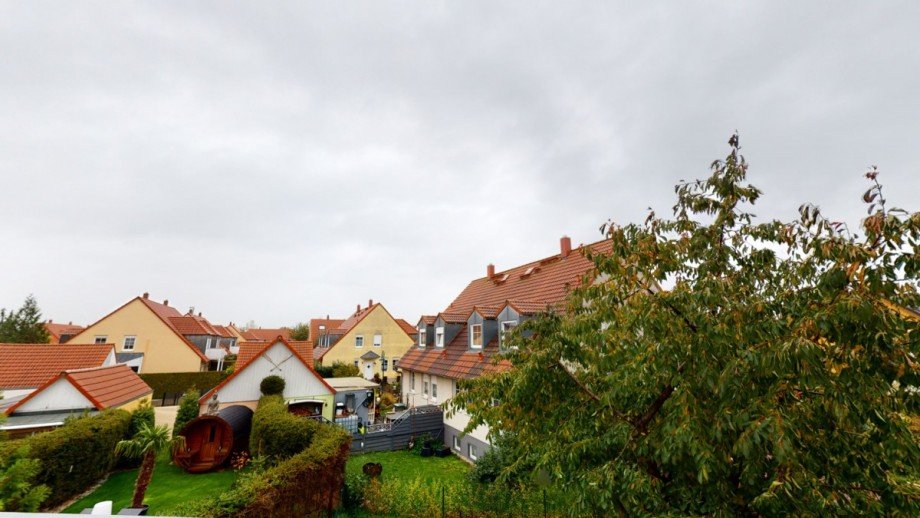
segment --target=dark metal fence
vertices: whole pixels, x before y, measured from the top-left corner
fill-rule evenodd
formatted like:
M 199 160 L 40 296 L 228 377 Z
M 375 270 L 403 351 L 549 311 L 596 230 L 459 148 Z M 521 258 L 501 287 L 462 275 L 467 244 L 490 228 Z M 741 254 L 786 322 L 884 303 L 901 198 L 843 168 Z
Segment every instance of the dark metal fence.
M 440 439 L 443 434 L 443 412 L 440 406 L 433 405 L 422 406 L 410 408 L 397 418 L 388 422 L 370 425 L 364 434 L 354 434 L 351 449 L 351 454 L 407 449 L 409 443 L 413 438 L 426 434 L 436 439 Z

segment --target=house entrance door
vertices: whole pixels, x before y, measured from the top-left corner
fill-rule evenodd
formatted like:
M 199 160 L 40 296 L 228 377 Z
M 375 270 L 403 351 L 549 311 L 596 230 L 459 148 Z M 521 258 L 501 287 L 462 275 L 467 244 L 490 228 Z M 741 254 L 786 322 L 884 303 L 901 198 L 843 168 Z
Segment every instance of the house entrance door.
M 373 379 L 373 363 L 369 362 L 368 362 L 366 363 L 365 364 L 365 371 L 364 375 L 365 379 L 369 380 Z

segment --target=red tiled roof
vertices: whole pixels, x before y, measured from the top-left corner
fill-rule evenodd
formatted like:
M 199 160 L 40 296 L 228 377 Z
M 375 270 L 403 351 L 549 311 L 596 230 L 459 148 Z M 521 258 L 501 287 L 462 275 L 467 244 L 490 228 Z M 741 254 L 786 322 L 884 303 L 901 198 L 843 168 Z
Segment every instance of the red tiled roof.
M 420 317 L 419 323 L 425 323 L 426 325 L 430 325 L 434 324 L 437 318 L 437 316 L 433 315 L 424 315 Z
M 490 358 L 498 352 L 497 340 L 487 344 L 482 351 L 470 350 L 467 345 L 468 336 L 466 325 L 469 316 L 476 309 L 486 318 L 495 318 L 506 305 L 510 305 L 521 314 L 530 315 L 547 310 L 562 311 L 569 292 L 581 284 L 586 277 L 592 278 L 593 262 L 585 258 L 585 250 L 590 249 L 596 252 L 610 252 L 612 242 L 605 240 L 573 249 L 566 257 L 559 254 L 472 281 L 443 312 L 437 315 L 447 322 L 463 324 L 463 329 L 445 348 L 429 347 L 412 347 L 400 360 L 400 367 L 404 370 L 416 371 L 458 379 L 473 378 L 487 372 L 501 372 L 511 367 L 507 359 L 493 364 Z M 426 320 L 422 317 L 426 324 L 434 323 Z
M 403 330 L 413 338 L 418 332 L 417 328 L 409 323 L 403 319 L 397 319 L 396 321 Z
M 338 335 L 343 334 L 335 330 L 344 323 L 344 319 L 311 319 L 309 323 L 310 331 L 310 339 L 315 345 L 321 336 L 331 334 Z M 324 328 L 320 330 L 320 326 L 324 326 Z
M 261 341 L 265 342 L 273 340 L 279 336 L 281 336 L 286 340 L 290 340 L 290 329 L 285 327 L 280 328 L 252 328 L 243 333 L 247 340 L 254 341 Z
M 400 360 L 399 365 L 401 369 L 414 371 L 456 379 L 471 379 L 487 373 L 507 371 L 512 365 L 506 359 L 494 364 L 492 358 L 498 351 L 498 343 L 494 340 L 481 350 L 470 350 L 468 346 L 469 334 L 465 324 L 462 329 L 452 341 L 443 348 L 435 347 L 412 347 Z
M 277 338 L 267 342 L 258 343 L 261 347 L 251 352 L 247 361 L 243 363 L 238 361 L 233 373 L 213 388 L 199 398 L 199 402 L 206 402 L 211 395 L 219 390 L 252 364 L 254 359 L 278 343 L 282 344 L 290 350 L 296 358 L 312 372 L 316 377 L 320 381 L 330 390 L 330 393 L 335 394 L 336 390 L 329 385 L 315 370 L 313 366 L 312 353 L 309 359 L 301 354 L 298 350 L 304 347 L 303 345 L 295 346 L 282 337 L 275 337 Z M 303 344 L 307 343 L 302 341 L 294 343 Z M 243 350 L 241 345 L 240 353 Z
M 245 341 L 239 343 L 239 351 L 237 354 L 236 368 L 248 363 L 264 349 L 267 341 Z M 312 345 L 309 341 L 288 341 L 288 346 L 297 351 L 310 367 L 314 367 L 314 355 Z M 280 338 L 276 335 L 275 339 Z
M 235 336 L 227 327 L 220 325 L 212 325 L 212 327 L 218 334 L 220 336 L 224 338 L 235 338 Z
M 85 328 L 82 326 L 70 324 L 65 324 L 46 322 L 44 326 L 52 339 L 52 343 L 60 343 L 60 339 L 62 335 L 67 335 L 74 336 Z
M 591 249 L 597 252 L 609 252 L 611 248 L 611 241 L 605 240 L 588 245 L 584 245 L 574 249 L 565 258 L 559 254 L 496 273 L 492 278 L 485 277 L 472 281 L 447 308 L 443 313 L 459 313 L 468 315 L 475 305 L 502 306 L 508 301 L 528 301 L 532 303 L 556 305 L 564 302 L 570 290 L 580 285 L 584 276 L 592 271 L 595 265 L 584 256 L 585 249 Z
M 152 393 L 152 389 L 135 373 L 127 365 L 120 364 L 110 366 L 80 369 L 65 370 L 50 378 L 38 389 L 6 410 L 7 414 L 11 414 L 18 408 L 61 378 L 66 379 L 92 403 L 97 410 L 103 410 L 109 408 L 116 407 Z
M 310 367 L 314 367 L 313 349 L 312 344 L 308 341 L 298 341 L 292 340 L 288 342 L 291 347 L 292 348 L 297 351 Z
M 379 302 L 372 305 L 357 311 L 347 319 L 342 322 L 342 323 L 337 329 L 345 333 L 356 325 L 375 308 L 381 304 Z
M 171 321 L 172 318 L 183 317 L 183 315 L 176 309 L 165 304 L 155 302 L 147 297 L 145 292 L 144 296 L 135 298 L 144 304 L 166 324 L 186 345 L 191 350 L 204 362 L 208 361 L 207 357 L 179 331 Z M 110 313 L 110 315 L 121 309 L 121 307 Z M 103 321 L 108 315 L 99 321 Z M 126 305 L 132 301 L 129 301 Z
M 198 320 L 191 316 L 182 316 L 180 317 L 172 317 L 168 320 L 174 329 L 183 335 L 208 335 L 213 333 L 208 332 Z
M 66 370 L 102 366 L 106 359 L 114 350 L 114 344 L 0 344 L 0 389 L 23 389 L 39 387 L 50 378 Z

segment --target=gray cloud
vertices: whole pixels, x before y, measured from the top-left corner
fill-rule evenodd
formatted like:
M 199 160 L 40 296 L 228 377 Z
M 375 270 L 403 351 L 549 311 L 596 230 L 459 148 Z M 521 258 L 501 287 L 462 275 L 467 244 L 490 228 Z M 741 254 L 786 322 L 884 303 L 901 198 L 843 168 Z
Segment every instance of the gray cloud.
M 751 166 L 751 180 L 766 192 L 758 214 L 789 219 L 802 201 L 814 201 L 839 218 L 859 221 L 864 168 L 876 162 L 893 202 L 908 206 L 920 196 L 917 145 L 920 123 L 920 46 L 914 44 L 920 9 L 914 2 L 837 6 L 771 2 L 612 6 L 608 4 L 369 2 L 344 6 L 295 3 L 72 3 L 0 2 L 0 243 L 0 305 L 12 307 L 33 291 L 49 318 L 90 322 L 139 292 L 197 308 L 216 321 L 253 319 L 264 325 L 280 325 L 327 313 L 343 315 L 371 297 L 408 319 L 441 309 L 491 261 L 500 269 L 553 253 L 562 233 L 581 243 L 593 241 L 603 220 L 640 221 L 649 205 L 664 214 L 673 203 L 671 187 L 678 179 L 703 177 L 711 160 L 725 154 L 728 134 L 737 128 Z

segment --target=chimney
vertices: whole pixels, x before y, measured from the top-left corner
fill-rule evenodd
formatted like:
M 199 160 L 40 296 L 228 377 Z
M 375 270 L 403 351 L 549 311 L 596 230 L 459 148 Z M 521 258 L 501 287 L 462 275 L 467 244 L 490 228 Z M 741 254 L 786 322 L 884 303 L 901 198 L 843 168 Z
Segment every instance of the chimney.
M 369 308 L 374 305 L 373 300 L 374 299 L 369 299 L 368 308 Z
M 52 319 L 49 319 L 48 322 L 49 324 L 53 323 Z
M 73 325 L 72 321 L 70 321 L 68 325 Z
M 188 312 L 187 311 L 187 316 L 193 316 L 194 314 L 194 306 L 190 306 Z
M 494 264 L 488 264 L 487 267 L 487 277 L 490 278 L 494 277 L 495 273 L 495 268 Z
M 361 311 L 361 307 L 360 304 L 357 304 L 356 309 L 356 314 L 360 312 Z
M 202 312 L 199 311 L 198 316 L 201 317 L 202 317 Z
M 142 296 L 144 300 L 149 298 L 149 294 L 148 292 L 144 292 Z
M 164 306 L 168 306 L 169 301 L 167 300 L 169 299 L 164 299 L 163 304 Z
M 571 244 L 571 239 L 567 236 L 563 236 L 560 240 L 560 255 L 564 258 L 570 254 L 572 249 Z

